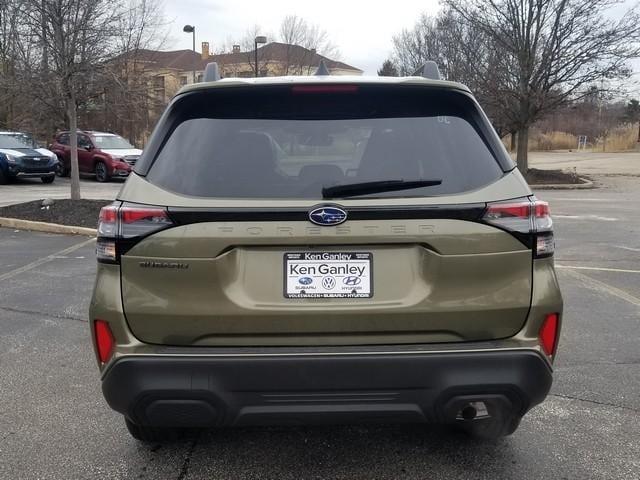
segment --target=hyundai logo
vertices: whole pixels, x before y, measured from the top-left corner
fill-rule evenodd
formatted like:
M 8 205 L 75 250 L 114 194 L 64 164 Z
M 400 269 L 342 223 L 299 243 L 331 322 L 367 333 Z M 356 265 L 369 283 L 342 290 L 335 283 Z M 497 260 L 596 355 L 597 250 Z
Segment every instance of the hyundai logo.
M 343 283 L 344 285 L 353 286 L 359 285 L 361 282 L 361 278 L 356 276 L 351 276 L 347 277 L 343 277 Z
M 328 206 L 324 206 L 313 209 L 309 213 L 309 220 L 313 223 L 318 225 L 327 226 L 337 225 L 346 221 L 347 217 L 347 213 L 342 209 L 338 207 Z
M 313 279 L 309 277 L 302 277 L 298 279 L 298 282 L 303 285 L 308 285 L 312 283 L 313 281 Z

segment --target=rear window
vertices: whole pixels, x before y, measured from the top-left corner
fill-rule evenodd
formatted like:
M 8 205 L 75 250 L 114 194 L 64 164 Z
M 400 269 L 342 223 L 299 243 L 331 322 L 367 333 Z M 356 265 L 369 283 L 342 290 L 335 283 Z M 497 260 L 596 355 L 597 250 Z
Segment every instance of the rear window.
M 381 89 L 362 87 L 337 92 L 313 91 L 297 92 L 281 87 L 268 92 L 254 90 L 242 95 L 237 91 L 193 94 L 176 102 L 166 117 L 161 149 L 157 149 L 146 178 L 153 183 L 176 193 L 198 196 L 228 198 L 322 198 L 323 187 L 348 184 L 394 180 L 442 180 L 440 185 L 389 192 L 371 193 L 362 197 L 398 197 L 429 196 L 460 193 L 484 186 L 500 178 L 503 172 L 487 139 L 489 130 L 472 101 L 463 94 L 450 91 L 409 88 Z

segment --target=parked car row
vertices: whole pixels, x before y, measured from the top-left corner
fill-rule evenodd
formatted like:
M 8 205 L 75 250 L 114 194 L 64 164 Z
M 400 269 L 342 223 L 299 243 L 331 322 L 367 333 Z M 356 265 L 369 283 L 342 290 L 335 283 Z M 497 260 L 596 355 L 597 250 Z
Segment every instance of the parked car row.
M 55 179 L 55 175 L 68 176 L 71 169 L 70 133 L 66 131 L 60 132 L 54 136 L 53 142 L 48 149 L 40 148 L 31 136 L 22 132 L 0 131 L 0 185 L 17 178 L 41 178 L 43 183 L 52 183 Z M 106 182 L 115 177 L 127 177 L 143 151 L 136 148 L 121 136 L 112 133 L 93 131 L 78 131 L 78 164 L 80 175 L 93 175 L 98 182 Z

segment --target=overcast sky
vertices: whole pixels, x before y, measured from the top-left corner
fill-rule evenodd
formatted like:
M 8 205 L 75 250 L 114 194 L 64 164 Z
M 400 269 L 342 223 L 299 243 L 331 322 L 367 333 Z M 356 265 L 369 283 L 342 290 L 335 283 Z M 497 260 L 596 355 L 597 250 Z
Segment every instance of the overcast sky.
M 392 51 L 392 37 L 405 28 L 411 28 L 421 13 L 436 14 L 439 8 L 437 0 L 392 0 L 384 2 L 372 0 L 261 0 L 164 0 L 165 12 L 172 30 L 165 49 L 190 49 L 192 45 L 191 35 L 181 32 L 184 24 L 196 25 L 196 47 L 199 52 L 201 41 L 209 41 L 212 51 L 219 50 L 220 45 L 241 38 L 246 30 L 256 24 L 260 25 L 271 41 L 278 32 L 281 21 L 286 15 L 297 15 L 327 31 L 331 40 L 340 50 L 340 60 L 364 70 L 365 74 L 376 74 L 377 70 Z M 640 93 L 640 75 L 636 74 L 626 82 L 634 96 Z M 618 14 L 631 6 L 637 0 L 626 0 L 625 4 L 613 9 Z M 634 63 L 635 71 L 640 73 L 640 60 Z
M 182 32 L 182 25 L 193 23 L 196 27 L 196 43 L 198 52 L 202 41 L 210 42 L 212 50 L 229 39 L 240 38 L 249 27 L 255 24 L 262 26 L 265 32 L 277 35 L 281 21 L 286 15 L 296 15 L 320 26 L 328 32 L 332 42 L 338 46 L 342 61 L 364 70 L 366 74 L 374 74 L 391 52 L 391 37 L 403 29 L 411 27 L 422 12 L 435 13 L 438 9 L 438 0 L 395 0 L 388 2 L 341 0 L 261 0 L 164 0 L 166 14 L 171 23 L 172 34 L 167 46 L 171 49 L 191 49 L 192 36 Z

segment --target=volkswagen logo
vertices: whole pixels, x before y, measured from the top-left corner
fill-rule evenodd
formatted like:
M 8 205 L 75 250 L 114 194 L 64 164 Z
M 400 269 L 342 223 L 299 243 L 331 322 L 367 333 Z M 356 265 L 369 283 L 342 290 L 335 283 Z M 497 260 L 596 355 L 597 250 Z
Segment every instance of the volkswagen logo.
M 336 286 L 336 282 L 335 278 L 330 276 L 323 277 L 322 284 L 322 285 L 326 290 L 330 290 L 334 288 Z
M 347 217 L 347 213 L 341 208 L 333 206 L 324 206 L 315 208 L 309 212 L 309 220 L 315 224 L 325 226 L 331 226 L 340 224 L 346 221 Z
M 347 277 L 343 277 L 343 283 L 344 285 L 353 286 L 359 285 L 361 282 L 361 278 L 356 276 L 351 276 Z

